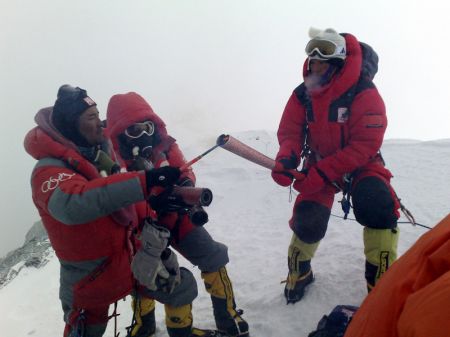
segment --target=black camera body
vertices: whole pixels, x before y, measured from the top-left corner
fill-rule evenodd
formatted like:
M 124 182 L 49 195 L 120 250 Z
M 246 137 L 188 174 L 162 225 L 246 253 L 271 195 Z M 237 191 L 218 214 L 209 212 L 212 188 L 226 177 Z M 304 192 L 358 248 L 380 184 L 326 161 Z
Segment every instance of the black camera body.
M 202 206 L 208 206 L 212 203 L 213 196 L 212 192 L 207 188 L 188 187 L 174 186 L 171 194 L 180 199 L 186 206 L 187 212 L 190 218 L 191 222 L 197 226 L 202 226 L 208 222 L 208 215 Z
M 197 226 L 202 226 L 208 222 L 208 215 L 203 207 L 209 206 L 212 202 L 213 196 L 212 192 L 207 188 L 175 186 L 167 189 L 160 194 L 149 198 L 150 205 L 157 213 L 178 212 L 183 212 L 187 213 L 192 223 Z

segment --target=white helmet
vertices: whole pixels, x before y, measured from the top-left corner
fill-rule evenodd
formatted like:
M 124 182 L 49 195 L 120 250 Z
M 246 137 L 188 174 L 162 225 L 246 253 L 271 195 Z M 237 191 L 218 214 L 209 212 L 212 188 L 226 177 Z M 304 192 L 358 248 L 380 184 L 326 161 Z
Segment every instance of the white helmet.
M 309 60 L 314 59 L 325 60 L 329 60 L 335 58 L 345 60 L 346 56 L 346 42 L 344 37 L 336 32 L 334 29 L 328 28 L 324 30 L 321 30 L 311 27 L 309 31 L 309 35 L 311 39 L 306 46 L 305 51 L 308 56 Z

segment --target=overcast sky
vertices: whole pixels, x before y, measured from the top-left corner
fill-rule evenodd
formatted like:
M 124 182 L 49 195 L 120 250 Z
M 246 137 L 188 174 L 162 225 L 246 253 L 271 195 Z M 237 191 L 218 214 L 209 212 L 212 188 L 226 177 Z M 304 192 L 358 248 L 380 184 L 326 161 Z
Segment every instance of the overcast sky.
M 87 89 L 104 118 L 108 100 L 112 94 L 136 91 L 145 97 L 167 123 L 170 132 L 185 146 L 198 144 L 199 153 L 213 144 L 218 134 L 257 129 L 276 130 L 284 106 L 293 89 L 301 82 L 301 67 L 305 57 L 304 48 L 308 40 L 307 32 L 310 26 L 321 28 L 333 27 L 340 32 L 347 32 L 372 45 L 380 56 L 379 72 L 374 80 L 386 103 L 389 122 L 386 138 L 410 138 L 424 140 L 450 138 L 449 96 L 450 92 L 449 29 L 446 22 L 450 7 L 447 1 L 430 0 L 426 1 L 381 1 L 219 0 L 135 0 L 131 1 L 105 0 L 0 0 L 0 99 L 1 103 L 0 148 L 2 159 L 0 179 L 0 203 L 2 235 L 0 239 L 0 256 L 22 243 L 24 233 L 38 217 L 30 198 L 29 177 L 35 161 L 23 151 L 23 137 L 34 124 L 33 118 L 38 108 L 53 105 L 58 87 L 67 83 Z

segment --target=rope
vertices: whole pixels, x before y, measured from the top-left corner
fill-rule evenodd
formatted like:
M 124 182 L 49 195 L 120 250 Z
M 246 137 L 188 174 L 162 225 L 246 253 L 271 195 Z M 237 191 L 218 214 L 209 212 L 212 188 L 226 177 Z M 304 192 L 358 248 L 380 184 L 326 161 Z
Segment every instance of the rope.
M 346 220 L 357 221 L 356 219 L 350 218 L 347 216 L 351 208 L 353 208 L 350 201 L 349 197 L 350 197 L 349 193 L 344 193 L 343 191 L 343 196 L 341 201 L 337 201 L 340 203 L 345 215 L 343 216 L 339 216 L 331 213 L 331 216 L 339 218 Z M 400 198 L 395 194 L 400 206 L 400 209 L 405 216 L 409 221 L 398 221 L 399 224 L 408 223 L 412 224 L 414 226 L 419 226 L 427 229 L 431 229 L 433 228 L 416 222 L 414 217 L 410 211 L 403 205 Z M 292 199 L 293 193 L 296 197 L 297 194 L 293 192 L 292 185 L 290 185 L 289 194 L 289 202 L 292 202 L 293 198 Z M 340 189 L 338 185 L 334 186 Z M 347 183 L 351 183 L 350 179 Z
M 343 216 L 339 216 L 331 213 L 331 216 L 342 219 L 347 220 L 356 221 L 358 220 L 351 218 L 346 217 L 348 218 L 345 219 Z M 428 226 L 415 222 L 413 224 L 415 227 L 416 225 L 424 228 L 431 229 L 433 228 Z M 402 224 L 411 223 L 410 221 L 399 221 L 396 223 Z
M 76 321 L 74 325 L 73 330 L 70 334 L 70 335 L 74 334 L 74 337 L 85 337 L 86 329 L 86 325 L 85 327 L 86 322 L 86 318 L 84 309 L 80 309 L 77 314 L 76 317 Z
M 121 315 L 117 313 L 117 300 L 114 304 L 114 309 L 113 313 L 109 316 L 108 315 L 108 320 L 114 317 L 114 337 L 119 337 L 120 331 L 118 334 L 117 329 L 117 316 Z
M 126 337 L 131 336 L 132 331 L 133 327 L 136 322 L 136 314 L 137 308 L 139 304 L 138 291 L 138 287 L 137 282 L 136 280 L 134 287 L 134 292 L 135 290 L 134 296 L 135 296 L 133 308 L 133 313 L 131 323 L 127 328 L 126 326 L 127 333 Z

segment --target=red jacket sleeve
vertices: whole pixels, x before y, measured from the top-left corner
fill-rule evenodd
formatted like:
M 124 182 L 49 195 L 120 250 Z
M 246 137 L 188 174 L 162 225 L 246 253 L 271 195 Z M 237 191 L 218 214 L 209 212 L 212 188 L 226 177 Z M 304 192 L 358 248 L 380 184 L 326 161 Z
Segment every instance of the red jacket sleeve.
M 304 133 L 306 122 L 306 111 L 304 107 L 300 102 L 294 93 L 293 93 L 289 99 L 284 110 L 279 126 L 277 135 L 280 148 L 276 157 L 277 160 L 281 158 L 286 158 L 291 157 L 293 153 L 297 159 L 297 166 L 300 161 L 300 155 L 302 151 L 304 142 Z
M 43 166 L 36 169 L 32 177 L 33 200 L 38 207 L 62 223 L 70 225 L 82 224 L 110 214 L 120 209 L 145 199 L 146 193 L 146 187 L 145 176 L 143 172 L 134 172 L 122 173 L 90 180 L 68 168 L 56 166 Z
M 377 154 L 382 144 L 384 135 L 387 125 L 385 106 L 383 101 L 377 90 L 375 88 L 365 90 L 356 96 L 351 107 L 351 112 L 349 120 L 349 130 L 348 141 L 344 148 L 338 151 L 334 154 L 321 160 L 317 163 L 317 167 L 332 181 L 339 179 L 345 174 L 365 165 Z

